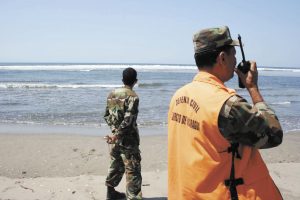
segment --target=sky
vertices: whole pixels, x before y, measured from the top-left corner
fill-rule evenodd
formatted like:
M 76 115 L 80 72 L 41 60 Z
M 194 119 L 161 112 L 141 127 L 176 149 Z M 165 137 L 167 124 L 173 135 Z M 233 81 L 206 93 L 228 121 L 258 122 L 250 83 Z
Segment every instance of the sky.
M 300 67 L 300 62 L 297 58 L 300 41 L 300 19 L 299 15 L 300 1 L 294 0 L 279 1 L 245 0 L 187 0 L 183 1 L 174 0 L 81 0 L 0 0 L 0 63 L 14 62 L 93 63 L 142 63 L 165 64 L 194 64 L 192 36 L 197 31 L 201 29 L 227 25 L 230 29 L 232 38 L 237 38 L 238 33 L 242 36 L 246 60 L 255 60 L 259 66 L 286 67 Z M 237 61 L 241 60 L 241 51 L 237 48 Z

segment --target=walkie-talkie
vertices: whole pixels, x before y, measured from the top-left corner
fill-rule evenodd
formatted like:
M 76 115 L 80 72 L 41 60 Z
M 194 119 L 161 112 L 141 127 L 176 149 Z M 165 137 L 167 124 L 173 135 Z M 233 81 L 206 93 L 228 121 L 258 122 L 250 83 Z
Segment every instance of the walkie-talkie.
M 242 63 L 241 61 L 237 67 L 242 73 L 246 74 L 250 69 L 250 62 L 248 61 L 246 61 L 243 49 L 242 40 L 241 42 L 241 37 L 242 36 L 238 35 L 238 38 L 241 51 L 242 55 Z M 245 86 L 242 82 L 239 76 L 239 87 L 241 88 L 245 88 Z

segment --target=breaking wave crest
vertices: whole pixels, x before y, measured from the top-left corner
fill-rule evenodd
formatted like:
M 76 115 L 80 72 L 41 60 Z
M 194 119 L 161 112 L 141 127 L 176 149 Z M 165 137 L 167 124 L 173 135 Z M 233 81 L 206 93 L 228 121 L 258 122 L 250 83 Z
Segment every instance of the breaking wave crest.
M 120 87 L 123 85 L 105 84 L 93 84 L 89 85 L 85 84 L 51 84 L 33 83 L 6 83 L 4 84 L 0 84 L 0 88 L 5 89 L 23 88 L 24 89 L 38 89 L 36 88 L 45 89 L 52 89 L 67 88 L 71 89 L 84 88 L 115 88 Z

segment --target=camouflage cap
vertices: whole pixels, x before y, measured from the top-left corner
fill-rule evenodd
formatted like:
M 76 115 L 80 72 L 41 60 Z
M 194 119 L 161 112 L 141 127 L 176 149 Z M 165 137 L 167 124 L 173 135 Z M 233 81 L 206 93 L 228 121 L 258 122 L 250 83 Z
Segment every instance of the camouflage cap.
M 193 39 L 194 49 L 195 53 L 202 53 L 211 52 L 215 50 L 217 48 L 227 45 L 238 46 L 240 42 L 236 40 L 232 40 L 229 29 L 226 25 L 223 27 L 212 28 L 204 29 L 199 31 L 194 34 Z

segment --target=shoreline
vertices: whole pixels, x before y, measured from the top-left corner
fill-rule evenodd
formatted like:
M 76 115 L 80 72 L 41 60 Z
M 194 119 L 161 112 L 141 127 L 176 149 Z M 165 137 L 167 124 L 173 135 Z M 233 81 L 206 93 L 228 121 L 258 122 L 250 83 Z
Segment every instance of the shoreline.
M 5 134 L 14 135 L 68 135 L 91 136 L 105 136 L 111 132 L 108 126 L 94 127 L 77 126 L 61 125 L 50 125 L 28 124 L 0 124 L 0 135 L 7 135 Z M 139 131 L 141 136 L 148 136 L 167 135 L 167 125 L 154 125 L 152 126 L 139 126 Z

